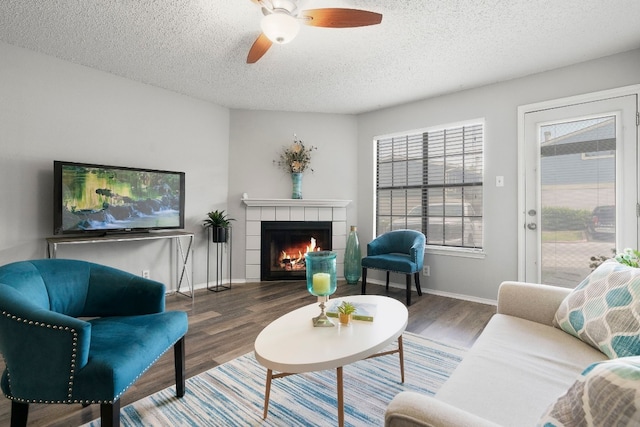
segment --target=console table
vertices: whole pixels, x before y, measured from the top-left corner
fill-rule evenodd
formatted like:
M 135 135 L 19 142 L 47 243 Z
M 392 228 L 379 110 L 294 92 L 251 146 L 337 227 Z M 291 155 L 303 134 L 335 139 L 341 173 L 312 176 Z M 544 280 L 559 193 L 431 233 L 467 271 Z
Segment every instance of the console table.
M 46 238 L 47 244 L 47 254 L 48 258 L 56 258 L 58 246 L 63 245 L 91 244 L 95 243 L 116 242 L 144 241 L 162 239 L 173 239 L 176 249 L 176 292 L 194 299 L 193 279 L 189 277 L 189 272 L 188 263 L 195 236 L 194 233 L 181 231 L 159 231 L 157 232 L 110 234 L 99 236 L 58 236 Z M 180 292 L 181 286 L 184 280 L 186 280 L 189 293 Z M 185 252 L 182 242 L 183 238 L 188 241 Z

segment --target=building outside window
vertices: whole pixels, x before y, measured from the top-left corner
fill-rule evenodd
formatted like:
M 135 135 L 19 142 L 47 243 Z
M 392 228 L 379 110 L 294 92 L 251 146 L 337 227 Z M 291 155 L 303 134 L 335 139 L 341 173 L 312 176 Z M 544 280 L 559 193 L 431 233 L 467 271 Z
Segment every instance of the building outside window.
M 429 129 L 382 137 L 375 141 L 376 153 L 376 235 L 399 229 L 412 229 L 422 231 L 427 239 L 427 246 L 438 247 L 481 249 L 483 244 L 483 164 L 484 122 L 477 121 L 466 124 Z

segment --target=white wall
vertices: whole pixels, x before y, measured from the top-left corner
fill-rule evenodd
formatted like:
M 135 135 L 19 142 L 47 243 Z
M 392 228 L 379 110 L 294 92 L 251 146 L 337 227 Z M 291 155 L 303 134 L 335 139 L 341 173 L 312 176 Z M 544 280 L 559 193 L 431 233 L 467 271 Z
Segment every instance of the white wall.
M 361 241 L 370 241 L 373 234 L 374 172 L 373 139 L 380 135 L 479 118 L 485 118 L 485 160 L 484 215 L 485 222 L 484 259 L 473 259 L 460 257 L 428 254 L 424 263 L 431 265 L 431 277 L 423 277 L 423 286 L 442 293 L 457 294 L 483 299 L 495 300 L 500 281 L 517 279 L 517 252 L 518 214 L 517 185 L 518 181 L 517 122 L 517 106 L 640 83 L 640 49 L 629 52 L 522 78 L 365 114 L 358 116 L 358 172 L 359 228 Z M 495 186 L 495 176 L 504 176 L 505 186 L 499 188 Z M 401 284 L 403 278 L 394 278 Z
M 234 278 L 245 279 L 245 204 L 241 202 L 242 193 L 248 193 L 249 198 L 291 199 L 291 177 L 272 163 L 279 158 L 282 148 L 291 144 L 294 132 L 305 144 L 317 147 L 312 153 L 311 167 L 315 170 L 304 173 L 302 191 L 303 199 L 340 199 L 353 200 L 347 208 L 347 225 L 356 224 L 358 209 L 357 194 L 358 188 L 357 173 L 358 161 L 356 116 L 347 115 L 231 110 L 229 173 L 229 213 L 234 219 L 233 258 L 232 266 Z
M 208 210 L 227 206 L 228 170 L 229 110 L 208 103 L 6 44 L 0 43 L 0 214 L 0 265 L 17 260 L 45 257 L 45 238 L 52 235 L 53 173 L 53 159 L 112 165 L 186 171 L 186 229 L 198 233 L 194 273 L 196 283 L 205 282 L 205 248 L 201 224 Z M 100 262 L 140 274 L 142 269 L 150 269 L 151 277 L 170 285 L 174 272 L 170 266 L 170 245 L 168 241 L 153 243 L 112 243 L 60 249 L 57 257 L 71 257 Z

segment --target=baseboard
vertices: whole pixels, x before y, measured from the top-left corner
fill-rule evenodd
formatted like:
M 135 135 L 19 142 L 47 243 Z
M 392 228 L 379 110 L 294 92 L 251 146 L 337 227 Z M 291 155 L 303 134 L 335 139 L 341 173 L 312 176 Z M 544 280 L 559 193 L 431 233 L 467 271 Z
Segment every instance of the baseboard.
M 497 300 L 492 300 L 461 294 L 452 293 L 435 290 L 429 289 L 423 289 L 423 292 L 430 294 L 441 296 L 473 302 L 479 303 L 487 305 L 497 306 Z
M 425 293 L 456 299 L 496 306 L 497 304 L 497 300 L 492 300 L 461 294 L 446 292 L 422 287 L 422 291 Z M 385 286 L 385 282 L 380 280 L 372 279 L 368 279 L 366 283 Z M 249 283 L 246 279 L 232 279 L 232 285 L 239 285 Z M 194 284 L 194 291 L 208 288 L 207 287 L 207 282 L 198 284 Z M 405 285 L 391 282 L 389 286 L 400 289 L 405 289 Z M 176 289 L 167 291 L 168 294 L 176 293 Z
M 479 303 L 487 305 L 497 306 L 497 300 L 493 300 L 487 299 L 461 294 L 446 292 L 427 288 L 421 287 L 422 291 L 429 294 L 462 300 Z M 375 279 L 371 279 L 367 278 L 367 284 L 371 283 L 382 286 L 385 286 L 385 281 Z M 390 282 L 389 286 L 400 289 L 405 289 L 406 285 Z
M 255 281 L 248 282 L 246 279 L 232 279 L 231 283 L 234 285 L 238 284 L 255 283 Z M 195 284 L 194 285 L 193 289 L 196 290 L 207 289 L 207 285 L 206 281 L 201 283 Z M 175 293 L 177 289 L 171 289 L 166 292 L 169 293 Z M 215 286 L 215 282 L 209 282 L 209 287 Z M 184 292 L 185 288 L 188 292 L 190 290 L 183 285 L 182 289 Z M 224 285 L 228 285 L 228 282 L 225 278 Z

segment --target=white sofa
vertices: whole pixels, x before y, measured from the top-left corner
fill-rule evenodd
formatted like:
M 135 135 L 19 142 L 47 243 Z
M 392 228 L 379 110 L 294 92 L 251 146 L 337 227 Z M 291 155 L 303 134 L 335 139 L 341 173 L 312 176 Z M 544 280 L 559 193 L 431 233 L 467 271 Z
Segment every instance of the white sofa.
M 451 376 L 434 397 L 412 392 L 401 392 L 390 402 L 385 415 L 386 427 L 428 426 L 535 426 L 552 403 L 572 386 L 583 370 L 592 363 L 607 360 L 606 355 L 571 335 L 553 326 L 552 322 L 560 304 L 572 290 L 552 286 L 519 282 L 503 282 L 499 289 L 497 313 L 492 318 L 480 336 Z

